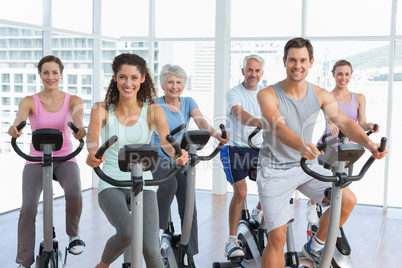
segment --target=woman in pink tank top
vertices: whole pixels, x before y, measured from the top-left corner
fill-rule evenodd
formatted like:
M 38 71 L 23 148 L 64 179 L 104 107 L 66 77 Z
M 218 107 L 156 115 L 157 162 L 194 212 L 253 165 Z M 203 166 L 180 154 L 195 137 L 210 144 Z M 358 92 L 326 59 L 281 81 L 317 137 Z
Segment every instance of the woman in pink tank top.
M 66 156 L 72 152 L 71 131 L 67 124 L 70 120 L 78 127 L 79 131 L 73 135 L 78 140 L 83 138 L 87 135 L 83 125 L 83 100 L 77 96 L 72 96 L 60 90 L 59 85 L 64 67 L 60 59 L 54 56 L 50 55 L 41 59 L 38 65 L 38 72 L 43 84 L 43 91 L 31 96 L 27 96 L 21 100 L 14 124 L 9 128 L 8 133 L 15 138 L 21 136 L 22 130 L 18 131 L 16 127 L 20 122 L 29 119 L 32 131 L 42 128 L 54 128 L 63 132 L 63 145 L 60 151 L 54 151 L 54 156 Z M 20 211 L 18 226 L 18 248 L 16 262 L 22 267 L 30 267 L 34 261 L 35 233 L 35 219 L 40 195 L 42 191 L 42 163 L 27 162 L 23 171 L 23 182 L 22 205 Z M 67 162 L 55 162 L 53 166 L 54 174 L 64 191 L 66 202 L 66 232 L 69 237 L 69 251 L 73 254 L 81 254 L 86 244 L 79 238 L 79 222 L 82 210 L 81 182 L 79 168 L 75 159 Z M 36 151 L 31 143 L 30 156 L 42 156 L 42 152 Z

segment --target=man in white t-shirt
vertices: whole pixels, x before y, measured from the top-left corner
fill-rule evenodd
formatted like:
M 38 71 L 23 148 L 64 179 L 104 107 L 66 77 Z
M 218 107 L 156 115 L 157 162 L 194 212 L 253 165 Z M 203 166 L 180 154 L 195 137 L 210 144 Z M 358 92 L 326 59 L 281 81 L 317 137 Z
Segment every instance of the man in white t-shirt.
M 237 227 L 240 219 L 241 209 L 247 194 L 247 185 L 245 180 L 246 176 L 255 181 L 258 158 L 258 152 L 248 146 L 248 137 L 256 127 L 262 128 L 261 121 L 261 113 L 257 99 L 257 94 L 263 87 L 258 84 L 264 72 L 264 66 L 265 62 L 263 58 L 254 54 L 244 57 L 242 72 L 244 78 L 243 82 L 227 91 L 226 96 L 228 121 L 227 119 L 226 126 L 230 139 L 228 144 L 223 147 L 220 153 L 221 159 L 228 182 L 233 186 L 233 195 L 229 209 L 229 237 L 225 247 L 225 256 L 229 258 L 240 257 L 245 256 L 237 240 Z M 252 218 L 260 223 L 262 218 L 261 206 L 259 202 L 252 212 Z M 253 143 L 259 147 L 261 143 L 261 136 L 259 135 L 253 138 Z

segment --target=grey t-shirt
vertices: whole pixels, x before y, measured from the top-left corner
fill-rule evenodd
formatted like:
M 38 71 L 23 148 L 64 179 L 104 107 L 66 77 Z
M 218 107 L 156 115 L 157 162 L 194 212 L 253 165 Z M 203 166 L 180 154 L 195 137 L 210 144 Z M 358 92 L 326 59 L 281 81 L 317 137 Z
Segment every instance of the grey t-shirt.
M 279 81 L 278 83 L 272 85 L 275 91 L 279 101 L 279 111 L 283 117 L 287 126 L 299 137 L 307 143 L 311 143 L 313 134 L 314 127 L 321 109 L 319 101 L 314 88 L 313 84 L 307 82 L 308 87 L 306 96 L 304 98 L 297 100 L 291 98 L 285 93 Z M 293 167 L 300 166 L 300 161 L 301 157 L 299 152 L 281 143 L 273 134 L 267 122 L 263 121 L 263 141 L 259 156 L 259 165 L 275 169 L 288 169 Z

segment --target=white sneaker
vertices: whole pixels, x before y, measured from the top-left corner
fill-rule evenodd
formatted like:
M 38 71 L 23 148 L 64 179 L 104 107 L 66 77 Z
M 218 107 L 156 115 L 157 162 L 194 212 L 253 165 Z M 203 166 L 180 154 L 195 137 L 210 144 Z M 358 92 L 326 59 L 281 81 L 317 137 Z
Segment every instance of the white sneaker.
M 319 218 L 317 212 L 316 205 L 312 205 L 310 201 L 310 199 L 307 204 L 307 209 L 306 218 L 308 222 L 312 225 L 314 225 L 318 224 L 319 220 Z
M 244 255 L 244 253 L 242 249 L 238 240 L 236 239 L 234 240 L 226 243 L 225 250 L 225 257 L 230 258 L 239 257 L 243 257 Z
M 255 208 L 252 210 L 251 217 L 253 219 L 260 224 L 261 224 L 262 218 L 263 218 L 263 214 L 262 210 L 257 210 L 259 209 Z
M 85 247 L 85 243 L 81 240 L 79 235 L 74 237 L 70 236 L 69 237 L 69 245 L 68 249 L 69 253 L 73 254 L 74 255 L 78 255 L 82 253 Z

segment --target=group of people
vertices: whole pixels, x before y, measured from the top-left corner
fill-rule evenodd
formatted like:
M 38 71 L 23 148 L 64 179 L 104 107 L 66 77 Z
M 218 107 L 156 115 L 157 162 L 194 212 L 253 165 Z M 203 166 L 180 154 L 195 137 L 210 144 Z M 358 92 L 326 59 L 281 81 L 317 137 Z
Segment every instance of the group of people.
M 287 78 L 264 89 L 259 82 L 264 73 L 264 58 L 255 54 L 244 57 L 242 69 L 244 81 L 227 92 L 227 125 L 228 135 L 225 139 L 205 119 L 193 98 L 181 96 L 187 80 L 186 72 L 178 65 L 163 65 L 160 75 L 160 84 L 165 94 L 157 99 L 157 91 L 145 60 L 136 54 L 121 54 L 115 57 L 112 64 L 113 74 L 104 101 L 93 104 L 88 131 L 84 130 L 82 99 L 63 92 L 58 88 L 64 67 L 58 57 L 46 56 L 38 63 L 38 72 L 44 86 L 41 92 L 24 98 L 20 103 L 16 119 L 8 133 L 17 139 L 22 133 L 15 126 L 29 118 L 32 131 L 39 128 L 55 128 L 63 131 L 65 139 L 62 150 L 55 152 L 55 156 L 65 155 L 72 151 L 70 130 L 64 126 L 71 120 L 80 130 L 73 135 L 77 140 L 86 137 L 88 154 L 86 163 L 93 168 L 103 164 L 104 173 L 118 180 L 129 180 L 131 174 L 118 170 L 118 151 L 123 145 L 145 143 L 158 147 L 158 161 L 152 171 L 144 172 L 143 177 L 147 180 L 163 176 L 176 165 L 183 166 L 174 179 L 159 187 L 144 187 L 144 245 L 143 254 L 147 267 L 164 267 L 159 250 L 159 229 L 165 230 L 169 221 L 170 205 L 176 195 L 180 219 L 184 218 L 186 187 L 185 165 L 188 160 L 188 154 L 184 149 L 180 157 L 176 156 L 172 147 L 165 138 L 170 131 L 182 124 L 188 125 L 192 117 L 198 128 L 206 130 L 221 143 L 226 145 L 221 150 L 220 158 L 228 181 L 234 188 L 229 210 L 229 236 L 225 248 L 227 258 L 244 256 L 236 236 L 241 208 L 247 194 L 246 176 L 257 182 L 260 201 L 252 211 L 252 217 L 259 222 L 264 218 L 268 233 L 268 243 L 262 255 L 262 267 L 285 267 L 284 248 L 286 240 L 286 225 L 293 218 L 288 200 L 296 189 L 311 199 L 312 209 L 315 203 L 326 206 L 331 202 L 324 197 L 324 190 L 331 185 L 311 178 L 300 169 L 300 156 L 310 160 L 311 169 L 324 174 L 331 173 L 317 163 L 316 159 L 321 153 L 312 139 L 314 124 L 305 127 L 306 120 L 316 119 L 320 110 L 326 114 L 327 128 L 334 135 L 340 130 L 353 141 L 369 149 L 375 159 L 382 159 L 388 151 L 378 152 L 378 146 L 368 138 L 364 131 L 373 128 L 373 123 L 366 123 L 364 95 L 350 92 L 348 86 L 352 73 L 352 65 L 346 61 L 338 61 L 332 70 L 337 87 L 331 92 L 305 81 L 308 73 L 314 62 L 313 48 L 309 40 L 295 37 L 285 44 L 283 61 Z M 98 204 L 116 231 L 107 241 L 97 268 L 109 267 L 124 251 L 131 241 L 130 188 L 116 187 L 100 180 L 98 187 Z M 35 221 L 42 184 L 41 164 L 26 162 L 23 173 L 23 198 L 18 227 L 18 249 L 16 261 L 20 267 L 29 267 L 34 263 Z M 66 203 L 66 231 L 70 239 L 69 251 L 74 254 L 80 254 L 86 245 L 80 238 L 78 225 L 82 209 L 82 202 L 79 169 L 75 159 L 67 162 L 54 163 L 54 171 L 65 193 Z M 315 235 L 303 248 L 305 256 L 318 264 L 324 246 L 329 214 L 327 210 L 320 218 L 319 228 Z M 343 194 L 340 227 L 346 221 L 356 203 L 356 197 L 349 188 L 345 188 Z M 194 255 L 198 253 L 197 211 L 195 207 L 193 217 L 189 246 Z M 100 144 L 113 135 L 118 135 L 118 140 L 100 160 L 94 156 Z M 264 133 L 253 142 L 262 147 L 259 153 L 248 146 L 247 137 L 257 126 Z M 31 145 L 30 155 L 41 155 Z M 180 143 L 183 131 L 173 137 Z

